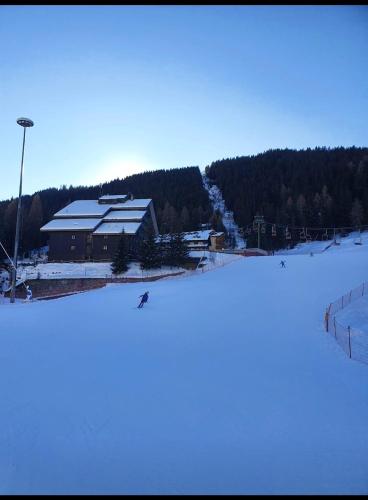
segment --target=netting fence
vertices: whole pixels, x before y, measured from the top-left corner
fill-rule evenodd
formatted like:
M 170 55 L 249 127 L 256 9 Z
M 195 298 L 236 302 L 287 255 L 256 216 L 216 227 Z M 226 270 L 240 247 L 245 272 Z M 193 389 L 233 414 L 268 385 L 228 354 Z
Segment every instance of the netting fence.
M 325 314 L 325 328 L 327 332 L 334 336 L 337 342 L 347 355 L 351 358 L 364 363 L 368 363 L 368 333 L 352 327 L 343 325 L 336 319 L 336 313 L 348 306 L 352 302 L 360 298 L 368 293 L 368 282 L 365 282 L 360 285 L 329 305 Z

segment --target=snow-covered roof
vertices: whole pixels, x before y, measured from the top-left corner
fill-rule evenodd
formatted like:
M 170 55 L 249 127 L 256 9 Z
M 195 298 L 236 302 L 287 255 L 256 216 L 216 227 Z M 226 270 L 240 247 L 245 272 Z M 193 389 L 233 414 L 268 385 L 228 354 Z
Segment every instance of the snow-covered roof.
M 213 234 L 215 232 L 212 230 L 203 230 L 201 231 L 189 232 L 183 233 L 184 235 L 184 240 L 189 241 L 193 241 L 198 240 L 202 241 L 203 240 L 208 240 L 209 236 Z
M 110 204 L 99 204 L 97 200 L 76 200 L 65 207 L 53 215 L 57 218 L 60 217 L 101 217 L 106 214 L 109 210 L 111 206 Z
M 112 205 L 108 205 L 112 207 L 110 208 L 117 209 L 141 209 L 143 210 L 147 208 L 152 199 L 134 199 L 132 200 L 128 200 L 125 202 Z
M 146 212 L 145 211 L 125 210 L 112 210 L 102 218 L 105 221 L 117 221 L 138 220 L 142 220 Z
M 135 199 L 133 200 L 128 200 L 122 203 L 116 203 L 112 204 L 108 203 L 98 203 L 98 200 L 77 200 L 71 203 L 53 215 L 55 218 L 68 217 L 102 217 L 112 209 L 115 210 L 140 210 L 146 210 L 152 199 Z M 121 197 L 115 195 L 113 198 Z
M 40 228 L 40 231 L 48 232 L 51 231 L 72 231 L 91 230 L 95 229 L 100 222 L 101 222 L 101 218 L 74 218 L 76 219 L 68 218 L 58 218 L 60 219 L 55 219 L 47 223 L 47 224 Z
M 96 235 L 103 234 L 120 234 L 124 230 L 126 234 L 136 234 L 136 233 L 141 225 L 141 223 L 137 222 L 104 222 L 92 233 Z
M 124 198 L 124 199 L 129 195 L 125 194 L 120 194 L 122 195 L 104 195 L 100 197 L 99 196 L 99 200 L 111 200 Z

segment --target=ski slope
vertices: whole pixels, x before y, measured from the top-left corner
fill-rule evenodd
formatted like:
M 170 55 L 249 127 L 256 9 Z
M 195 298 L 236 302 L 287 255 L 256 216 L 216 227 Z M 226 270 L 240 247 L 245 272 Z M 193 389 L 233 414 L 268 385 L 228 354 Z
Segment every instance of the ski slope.
M 0 493 L 81 494 L 253 494 L 368 494 L 368 366 L 349 359 L 331 336 L 323 331 L 323 317 L 326 305 L 368 278 L 368 247 L 363 245 L 314 255 L 285 255 L 286 269 L 279 268 L 280 257 L 242 258 L 207 273 L 143 283 L 109 285 L 105 288 L 56 300 L 0 307 Z M 138 298 L 147 289 L 151 299 L 143 309 L 137 310 Z
M 203 186 L 207 191 L 214 210 L 219 210 L 220 214 L 221 213 L 223 225 L 228 233 L 233 235 L 235 239 L 235 248 L 239 249 L 246 247 L 246 242 L 239 232 L 239 228 L 236 223 L 234 219 L 233 212 L 227 209 L 220 189 L 216 185 L 211 183 L 207 176 L 203 174 Z

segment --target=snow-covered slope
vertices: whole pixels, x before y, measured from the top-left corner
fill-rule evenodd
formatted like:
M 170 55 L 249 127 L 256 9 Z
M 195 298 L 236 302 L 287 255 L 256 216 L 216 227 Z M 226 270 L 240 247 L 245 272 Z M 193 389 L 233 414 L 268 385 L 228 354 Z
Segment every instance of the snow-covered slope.
M 234 220 L 233 213 L 227 209 L 220 190 L 216 185 L 212 185 L 206 175 L 203 174 L 203 184 L 205 188 L 208 192 L 210 200 L 213 206 L 213 208 L 219 210 L 222 216 L 222 220 L 225 227 L 228 233 L 233 234 L 235 241 L 235 248 L 246 248 L 246 242 L 239 232 L 239 228 Z
M 280 257 L 242 258 L 212 272 L 143 284 L 111 285 L 103 289 L 57 300 L 1 307 L 0 358 L 0 493 L 280 493 L 368 493 L 368 366 L 349 359 L 330 335 L 323 331 L 323 315 L 327 304 L 368 278 L 368 246 L 356 247 L 347 251 L 325 252 L 311 257 L 304 255 L 285 256 L 286 270 L 279 267 Z M 137 309 L 138 297 L 148 289 L 151 299 L 142 310 Z
M 344 251 L 356 251 L 357 247 L 361 247 L 357 243 L 361 242 L 362 246 L 368 246 L 368 232 L 362 232 L 359 236 L 359 232 L 355 231 L 342 238 L 337 237 L 336 241 L 339 243 L 334 245 L 334 240 L 320 241 L 314 241 L 307 243 L 300 243 L 290 250 L 284 249 L 275 252 L 275 254 L 282 255 L 300 255 L 314 253 L 328 252 L 328 253 Z

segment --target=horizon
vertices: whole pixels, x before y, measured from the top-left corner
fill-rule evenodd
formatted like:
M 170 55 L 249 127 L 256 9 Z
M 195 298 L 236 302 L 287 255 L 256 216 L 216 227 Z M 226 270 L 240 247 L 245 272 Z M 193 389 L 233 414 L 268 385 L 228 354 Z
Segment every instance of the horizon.
M 18 194 L 22 131 L 15 121 L 20 115 L 34 119 L 35 126 L 27 131 L 24 164 L 23 193 L 28 194 L 58 186 L 92 186 L 143 172 L 197 166 L 202 171 L 214 161 L 241 156 L 252 156 L 276 149 L 303 149 L 319 147 L 367 147 L 364 131 L 367 99 L 368 7 L 362 6 L 2 6 L 0 12 L 0 41 L 5 49 L 1 55 L 1 87 L 3 119 L 0 128 L 4 144 L 0 165 L 3 176 L 0 192 L 0 200 L 16 198 Z M 21 38 L 13 36 L 14 29 L 23 34 Z

